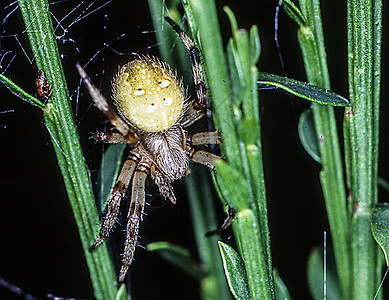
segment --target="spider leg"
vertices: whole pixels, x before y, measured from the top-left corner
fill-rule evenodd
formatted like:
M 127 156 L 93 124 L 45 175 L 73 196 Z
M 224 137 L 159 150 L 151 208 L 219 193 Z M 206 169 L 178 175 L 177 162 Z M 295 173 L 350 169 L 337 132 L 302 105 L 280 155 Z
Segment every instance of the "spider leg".
M 222 143 L 222 138 L 221 140 L 220 132 L 199 132 L 201 133 L 197 133 L 191 136 L 189 136 L 188 141 L 190 145 L 195 145 L 214 144 L 218 144 Z
M 77 63 L 76 66 L 79 73 L 84 82 L 87 87 L 92 98 L 96 106 L 118 130 L 128 141 L 128 143 L 132 145 L 136 145 L 138 141 L 138 138 L 135 133 L 131 131 L 129 127 L 118 115 L 109 105 L 105 97 L 101 93 L 93 84 L 85 71 L 81 66 L 81 65 Z
M 208 237 L 212 236 L 216 234 L 220 234 L 230 226 L 234 220 L 236 213 L 236 211 L 230 206 L 228 204 L 225 210 L 227 212 L 227 216 L 223 223 L 218 229 L 210 231 L 206 233 L 206 237 Z
M 191 106 L 189 106 L 188 110 L 185 114 L 183 118 L 180 122 L 180 123 L 184 128 L 188 127 L 205 116 L 206 115 L 206 111 L 204 110 L 196 110 Z
M 223 158 L 220 157 L 220 156 L 213 154 L 209 152 L 203 151 L 196 151 L 192 150 L 189 156 L 190 160 L 207 166 L 213 169 L 215 168 L 216 161 Z
M 93 137 L 94 139 L 101 142 L 108 143 L 132 144 L 131 145 L 133 144 L 125 137 L 121 134 L 113 132 L 98 132 L 93 135 Z
M 190 147 L 194 145 L 214 144 L 218 144 L 222 142 L 221 137 L 219 132 L 200 132 L 202 133 L 197 133 L 188 137 L 187 142 L 187 146 L 186 150 L 188 154 L 190 160 L 207 166 L 211 168 L 215 168 L 215 164 L 218 159 L 223 159 L 219 156 L 205 151 L 196 151 Z
M 142 216 L 144 208 L 145 198 L 145 181 L 147 174 L 148 167 L 141 165 L 139 165 L 136 171 L 133 179 L 131 199 L 130 208 L 128 214 L 128 221 L 126 231 L 126 239 L 125 243 L 121 269 L 120 270 L 119 278 L 119 282 L 123 282 L 129 267 L 131 265 L 133 258 L 138 236 L 140 221 L 142 220 Z
M 193 108 L 196 110 L 201 110 L 207 107 L 208 96 L 203 75 L 202 67 L 200 59 L 200 54 L 199 50 L 189 36 L 169 17 L 165 17 L 165 19 L 173 28 L 177 33 L 185 45 L 189 52 L 192 63 L 192 69 L 194 84 L 195 91 L 197 97 L 193 104 Z
M 90 251 L 95 250 L 104 240 L 109 234 L 113 226 L 118 214 L 120 206 L 121 199 L 122 199 L 126 191 L 134 171 L 137 164 L 135 160 L 136 158 L 131 156 L 124 164 L 119 175 L 115 185 L 112 190 L 108 203 L 107 208 L 108 210 L 103 223 L 100 230 L 99 235 L 95 243 L 91 246 Z

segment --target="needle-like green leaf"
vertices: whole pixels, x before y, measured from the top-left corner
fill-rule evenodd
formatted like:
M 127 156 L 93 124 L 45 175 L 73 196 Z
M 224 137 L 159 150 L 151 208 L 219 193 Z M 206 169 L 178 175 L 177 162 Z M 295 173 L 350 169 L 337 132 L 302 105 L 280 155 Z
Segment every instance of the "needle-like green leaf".
M 163 258 L 179 268 L 190 275 L 198 279 L 204 278 L 207 274 L 203 270 L 199 268 L 199 264 L 194 262 L 190 254 L 189 250 L 177 245 L 167 242 L 162 241 L 158 242 L 150 243 L 146 246 L 148 251 L 155 251 L 159 253 Z
M 4 86 L 8 88 L 8 90 L 21 99 L 32 105 L 36 106 L 43 109 L 46 106 L 42 103 L 36 98 L 32 96 L 26 92 L 12 81 L 2 74 L 0 74 L 0 82 L 4 84 Z
M 312 84 L 284 77 L 266 73 L 260 72 L 258 84 L 265 86 L 273 86 L 279 88 L 292 94 L 296 96 L 319 104 L 326 105 L 345 107 L 350 105 L 349 101 L 345 98 L 337 94 L 326 89 L 321 88 Z
M 373 236 L 376 241 L 380 246 L 384 254 L 387 266 L 389 267 L 389 204 L 381 204 L 376 207 L 374 211 L 372 220 L 371 225 L 371 229 Z
M 226 276 L 231 292 L 236 299 L 240 299 L 245 300 L 251 299 L 250 291 L 248 286 L 247 277 L 243 261 L 237 252 L 230 246 L 220 241 L 218 242 L 221 255 Z
M 316 162 L 321 163 L 320 150 L 316 134 L 314 120 L 313 122 L 312 110 L 308 109 L 301 114 L 299 119 L 298 130 L 301 143 L 307 152 Z

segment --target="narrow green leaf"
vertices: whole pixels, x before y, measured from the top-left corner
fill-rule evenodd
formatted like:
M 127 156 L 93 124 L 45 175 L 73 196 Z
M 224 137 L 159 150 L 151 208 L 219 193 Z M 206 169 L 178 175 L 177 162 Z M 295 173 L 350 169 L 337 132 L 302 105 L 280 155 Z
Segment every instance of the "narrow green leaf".
M 125 284 L 121 284 L 115 296 L 115 300 L 131 300 L 131 299 L 130 295 L 127 295 L 126 287 Z
M 220 241 L 218 242 L 220 251 L 227 280 L 228 284 L 230 288 L 231 292 L 236 299 L 240 299 L 244 300 L 247 299 L 251 299 L 250 293 L 248 285 L 246 272 L 245 270 L 244 263 L 238 253 L 230 246 Z
M 335 106 L 345 107 L 350 105 L 349 101 L 345 98 L 337 94 L 326 89 L 321 88 L 312 84 L 288 78 L 271 74 L 260 72 L 258 84 L 264 86 L 272 86 L 277 87 L 292 94 L 296 96 L 319 104 Z
M 257 124 L 255 119 L 251 116 L 247 117 L 246 117 L 239 123 L 238 128 L 239 136 L 242 141 L 248 146 L 255 145 L 257 141 L 258 141 L 260 137 L 260 133 L 258 129 L 258 124 Z M 256 166 L 254 167 L 258 167 L 260 166 Z
M 250 28 L 249 34 L 250 46 L 250 52 L 251 64 L 255 66 L 256 66 L 259 60 L 261 52 L 261 47 L 259 34 L 258 27 L 254 25 Z
M 274 272 L 275 285 L 276 299 L 277 300 L 290 300 L 292 299 L 289 293 L 288 289 L 276 270 Z
M 267 245 L 266 240 L 262 239 L 262 234 L 261 229 L 263 228 L 259 226 L 258 221 L 253 210 L 249 209 L 244 209 L 236 213 L 235 220 L 233 224 L 234 231 L 238 234 L 237 239 L 239 242 L 239 249 L 244 262 L 251 295 L 253 299 L 275 299 L 274 282 L 268 282 L 269 280 L 273 281 L 273 271 L 271 265 L 268 264 L 267 257 L 263 254 L 266 250 Z M 271 272 L 271 276 L 267 275 Z
M 0 80 L 8 90 L 24 101 L 25 101 L 32 105 L 39 107 L 43 109 L 45 107 L 43 103 L 42 103 L 36 98 L 32 96 L 26 92 L 12 81 L 6 77 L 2 74 L 0 74 Z
M 389 182 L 382 178 L 383 177 L 378 177 L 377 180 L 378 185 L 382 187 L 385 191 L 389 192 Z
M 222 160 L 216 161 L 216 172 L 218 180 L 217 181 L 220 187 L 220 190 L 222 193 L 223 198 L 228 199 L 230 205 L 237 211 L 241 210 L 245 208 L 249 207 L 249 202 L 250 198 L 249 191 L 249 187 L 246 179 L 233 167 L 228 163 Z
M 198 279 L 206 277 L 206 273 L 198 267 L 200 265 L 195 263 L 191 258 L 190 251 L 182 247 L 165 241 L 150 243 L 146 246 L 148 251 L 157 251 L 163 258 L 179 268 L 190 275 Z
M 312 110 L 308 109 L 302 113 L 299 119 L 298 130 L 300 140 L 304 148 L 307 152 L 316 162 L 321 163 L 320 152 L 319 146 L 316 134 L 315 126 L 312 114 Z
M 127 145 L 119 144 L 112 144 L 114 145 L 109 145 L 105 152 L 104 152 L 100 166 L 96 191 L 97 191 L 98 203 L 100 203 L 100 210 L 105 207 L 110 195 L 110 193 L 117 179 L 119 171 L 121 166 L 123 153 Z
M 384 254 L 387 266 L 389 267 L 389 260 L 388 256 L 389 252 L 389 203 L 377 205 L 375 209 L 372 217 L 371 228 L 373 236 L 376 241 L 380 246 Z
M 304 26 L 306 22 L 306 20 L 304 16 L 300 10 L 292 1 L 288 0 L 283 0 L 281 5 L 282 7 L 292 20 L 293 20 L 300 26 Z
M 233 34 L 236 34 L 236 32 L 238 29 L 238 24 L 235 16 L 233 12 L 228 6 L 224 6 L 223 8 L 225 13 L 226 13 L 229 19 L 229 20 Z
M 327 299 L 335 300 L 339 299 L 339 300 L 343 299 L 341 293 L 339 285 L 338 280 L 334 258 L 331 251 L 327 248 L 326 268 L 324 273 L 323 248 L 316 248 L 310 255 L 308 260 L 307 267 L 308 284 L 312 295 L 315 300 L 322 300 L 325 294 Z M 324 275 L 326 276 L 326 281 L 324 285 Z M 324 294 L 324 287 L 327 288 Z

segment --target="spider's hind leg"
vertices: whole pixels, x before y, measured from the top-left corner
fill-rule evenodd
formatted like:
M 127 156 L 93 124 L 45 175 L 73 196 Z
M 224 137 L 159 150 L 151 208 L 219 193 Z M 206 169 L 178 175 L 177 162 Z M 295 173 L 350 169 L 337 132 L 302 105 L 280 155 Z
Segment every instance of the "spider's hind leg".
M 109 234 L 114 224 L 118 214 L 120 206 L 121 199 L 122 199 L 127 189 L 137 163 L 134 159 L 134 157 L 130 157 L 124 164 L 119 175 L 114 187 L 111 192 L 107 207 L 107 212 L 100 230 L 99 235 L 95 243 L 91 246 L 90 251 L 95 250 L 104 240 Z
M 123 282 L 127 273 L 128 269 L 131 264 L 133 259 L 138 236 L 139 230 L 139 226 L 142 219 L 145 201 L 145 180 L 147 176 L 148 168 L 147 166 L 139 165 L 135 173 L 133 180 L 132 186 L 131 201 L 129 210 L 128 215 L 128 221 L 126 229 L 126 238 L 122 260 L 122 265 L 120 271 L 119 278 L 119 282 Z

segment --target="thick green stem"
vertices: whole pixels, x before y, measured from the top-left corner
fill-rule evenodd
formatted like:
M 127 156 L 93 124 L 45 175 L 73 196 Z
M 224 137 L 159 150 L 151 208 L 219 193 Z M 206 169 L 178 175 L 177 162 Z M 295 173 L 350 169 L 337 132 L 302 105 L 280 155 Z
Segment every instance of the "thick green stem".
M 44 0 L 30 1 L 20 0 L 19 4 L 30 43 L 38 69 L 45 70 L 48 82 L 53 82 L 53 93 L 44 109 L 44 116 L 45 124 L 48 130 L 57 156 L 58 164 L 62 174 L 69 199 L 78 228 L 95 295 L 96 299 L 114 299 L 117 290 L 114 269 L 105 244 L 92 254 L 88 249 L 97 232 L 98 214 L 91 187 L 87 170 L 74 124 L 73 116 L 66 82 L 57 46 L 51 19 L 48 2 Z
M 372 237 L 369 226 L 374 206 L 377 204 L 378 133 L 381 68 L 382 3 L 382 1 L 368 0 L 357 1 L 350 0 L 347 3 L 348 68 L 350 101 L 353 107 L 347 111 L 345 116 L 346 140 L 350 143 L 346 155 L 348 163 L 348 178 L 352 211 L 352 279 L 352 297 L 358 297 L 358 299 L 373 299 L 379 280 L 377 275 L 381 266 L 377 264 L 377 246 Z
M 230 19 L 233 37 L 229 43 L 227 53 L 223 49 L 219 24 L 214 1 L 194 1 L 183 2 L 185 12 L 193 35 L 198 37 L 204 59 L 208 86 L 212 94 L 211 106 L 213 110 L 213 117 L 216 129 L 221 131 L 223 142 L 221 146 L 223 155 L 228 163 L 217 164 L 216 175 L 222 197 L 229 204 L 237 211 L 236 224 L 233 228 L 245 266 L 252 299 L 271 299 L 275 297 L 268 222 L 266 197 L 262 161 L 259 115 L 259 107 L 257 89 L 258 72 L 257 67 L 260 51 L 258 30 L 254 25 L 249 31 L 237 28 L 237 23 L 231 10 L 225 7 L 225 11 Z M 235 174 L 237 181 L 231 185 L 231 178 L 227 175 L 229 170 Z M 248 228 L 257 229 L 252 233 Z

